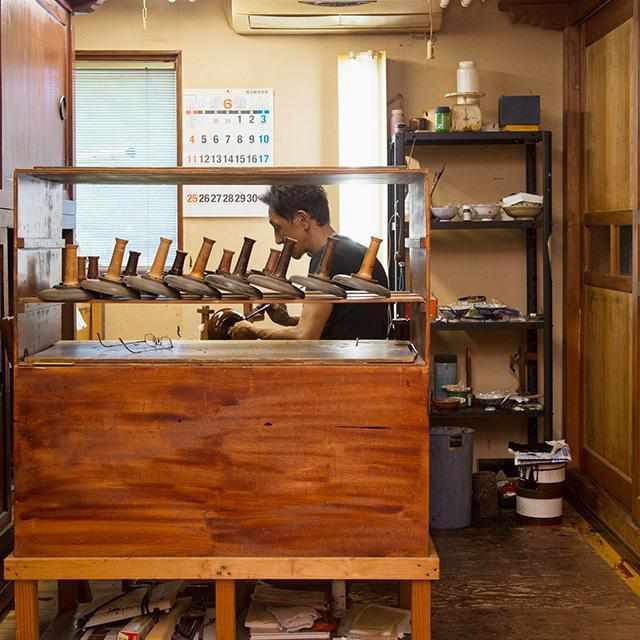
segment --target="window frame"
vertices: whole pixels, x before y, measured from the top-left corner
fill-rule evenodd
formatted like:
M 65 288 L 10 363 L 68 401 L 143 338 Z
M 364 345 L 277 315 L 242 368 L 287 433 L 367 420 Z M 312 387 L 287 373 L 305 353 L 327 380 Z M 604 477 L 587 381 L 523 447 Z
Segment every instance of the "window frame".
M 175 64 L 176 82 L 176 135 L 177 147 L 176 152 L 177 166 L 183 166 L 183 155 L 182 150 L 183 146 L 182 97 L 183 92 L 182 81 L 182 52 L 178 50 L 169 51 L 115 50 L 76 50 L 75 55 L 74 66 L 75 70 L 75 62 L 96 61 L 113 62 L 167 62 Z M 183 250 L 184 235 L 183 200 L 183 186 L 178 184 L 176 193 L 177 201 L 177 250 Z M 75 139 L 72 139 L 69 152 L 71 158 L 75 158 Z M 76 135 L 73 129 L 72 138 Z

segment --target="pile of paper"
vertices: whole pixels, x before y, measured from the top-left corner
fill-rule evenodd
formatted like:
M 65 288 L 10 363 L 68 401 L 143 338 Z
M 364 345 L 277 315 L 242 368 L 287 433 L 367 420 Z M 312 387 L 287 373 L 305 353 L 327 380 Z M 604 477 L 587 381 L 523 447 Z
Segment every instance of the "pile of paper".
M 534 466 L 544 464 L 568 464 L 571 460 L 571 455 L 569 445 L 562 439 L 557 441 L 549 441 L 544 444 L 548 445 L 542 451 L 542 447 L 529 447 L 524 445 L 516 446 L 516 443 L 510 443 L 509 451 L 515 456 L 515 466 Z
M 116 596 L 103 598 L 79 607 L 75 616 L 75 627 L 81 630 L 80 640 L 172 640 L 177 637 L 182 638 L 182 630 L 188 628 L 189 632 L 196 628 L 202 639 L 215 640 L 214 612 L 193 604 L 191 597 L 178 597 L 184 586 L 183 581 L 172 581 L 156 584 L 142 586 Z
M 261 582 L 256 585 L 246 618 L 245 625 L 250 631 L 251 640 L 329 640 L 331 628 L 326 617 L 328 604 L 325 592 L 314 591 L 281 589 Z
M 338 630 L 338 635 L 349 640 L 397 640 L 410 632 L 410 611 L 403 609 L 373 604 L 367 605 L 356 604 L 349 609 L 342 621 Z

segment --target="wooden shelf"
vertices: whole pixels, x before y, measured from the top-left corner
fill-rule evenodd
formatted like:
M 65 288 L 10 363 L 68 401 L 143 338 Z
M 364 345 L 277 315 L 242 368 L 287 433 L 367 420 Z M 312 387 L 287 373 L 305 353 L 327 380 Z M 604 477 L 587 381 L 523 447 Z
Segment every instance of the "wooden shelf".
M 71 167 L 39 168 L 31 170 L 16 170 L 16 176 L 26 176 L 63 184 L 160 184 L 233 185 L 308 184 L 326 185 L 344 183 L 379 184 L 422 184 L 428 174 L 427 170 L 410 170 L 405 167 L 373 167 L 353 168 L 301 167 L 292 167 L 238 168 L 206 168 L 168 167 L 152 168 Z
M 186 297 L 178 299 L 163 298 L 121 299 L 93 299 L 79 304 L 184 304 L 232 305 L 255 304 L 298 304 L 302 303 L 367 304 L 424 303 L 424 297 L 411 292 L 393 292 L 389 298 L 363 292 L 349 292 L 346 299 L 324 294 L 310 292 L 303 298 L 293 298 L 274 293 L 265 293 L 262 298 L 254 298 L 250 299 L 224 294 L 222 298 L 208 298 Z M 19 298 L 18 303 L 27 304 L 59 305 L 61 302 L 46 302 L 36 297 Z
M 432 410 L 429 415 L 433 418 L 480 418 L 503 417 L 519 417 L 523 418 L 540 417 L 544 416 L 544 410 L 534 411 L 516 411 L 509 408 L 497 407 L 495 411 L 486 411 L 484 407 L 475 406 L 451 410 Z
M 432 220 L 431 225 L 431 230 L 478 230 L 501 229 L 508 229 L 517 230 L 535 228 L 541 224 L 541 220 L 539 219 L 515 220 L 468 221 L 442 221 Z
M 512 145 L 533 144 L 542 143 L 544 131 L 528 132 L 487 131 L 471 132 L 452 132 L 444 133 L 407 131 L 405 135 L 405 145 L 492 145 L 497 144 Z
M 431 323 L 432 329 L 436 331 L 462 331 L 491 330 L 519 328 L 529 328 L 544 329 L 544 319 L 538 317 L 537 319 L 515 320 L 486 320 L 482 321 L 466 320 L 460 320 L 446 321 L 438 320 Z

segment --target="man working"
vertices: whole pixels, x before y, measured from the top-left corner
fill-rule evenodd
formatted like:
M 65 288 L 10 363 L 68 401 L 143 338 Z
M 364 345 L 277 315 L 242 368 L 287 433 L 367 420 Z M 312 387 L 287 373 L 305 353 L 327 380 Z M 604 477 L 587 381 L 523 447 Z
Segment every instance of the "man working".
M 300 318 L 290 316 L 284 305 L 272 305 L 268 311 L 269 317 L 281 327 L 261 327 L 246 321 L 237 322 L 231 330 L 231 338 L 238 339 L 357 339 L 385 339 L 387 331 L 387 306 L 382 304 L 308 304 L 304 306 Z M 296 240 L 292 257 L 299 260 L 304 254 L 311 255 L 309 274 L 317 270 L 327 239 L 336 233 L 330 225 L 329 207 L 326 192 L 322 186 L 273 186 L 260 198 L 269 208 L 269 223 L 273 226 L 276 244 L 283 244 L 287 236 Z M 343 236 L 339 235 L 330 275 L 357 273 L 367 248 Z M 372 277 L 386 287 L 387 278 L 381 263 L 377 260 Z

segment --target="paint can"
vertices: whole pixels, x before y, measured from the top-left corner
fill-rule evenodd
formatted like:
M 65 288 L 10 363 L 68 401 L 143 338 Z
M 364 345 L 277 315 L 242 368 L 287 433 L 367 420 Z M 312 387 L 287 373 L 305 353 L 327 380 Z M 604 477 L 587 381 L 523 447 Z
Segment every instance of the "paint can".
M 524 466 L 520 467 L 520 477 L 518 482 L 516 498 L 516 513 L 523 522 L 529 524 L 558 524 L 562 521 L 563 507 L 563 498 L 565 482 L 566 464 L 540 464 L 542 465 Z

